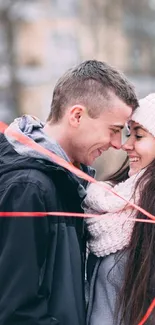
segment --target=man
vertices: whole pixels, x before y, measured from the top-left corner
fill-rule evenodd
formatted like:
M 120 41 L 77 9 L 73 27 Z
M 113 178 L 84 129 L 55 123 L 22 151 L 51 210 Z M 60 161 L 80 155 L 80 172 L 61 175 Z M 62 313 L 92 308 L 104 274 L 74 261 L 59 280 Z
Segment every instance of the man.
M 82 212 L 81 201 L 84 195 L 84 188 L 86 182 L 82 182 L 77 176 L 55 163 L 48 157 L 14 140 L 10 135 L 10 130 L 16 131 L 29 137 L 42 146 L 56 154 L 70 163 L 74 164 L 87 173 L 94 173 L 89 167 L 97 157 L 111 146 L 118 149 L 121 145 L 121 130 L 134 109 L 139 105 L 132 87 L 125 77 L 105 63 L 92 60 L 85 62 L 70 70 L 59 80 L 55 87 L 51 107 L 51 112 L 45 125 L 32 116 L 23 116 L 10 125 L 5 133 L 5 137 L 1 134 L 0 143 L 0 211 L 15 211 L 46 212 L 50 211 L 77 212 Z M 0 325 L 85 325 L 84 275 L 84 254 L 85 248 L 83 234 L 83 220 L 78 218 L 52 217 L 47 216 L 43 218 L 36 217 L 24 218 L 0 218 Z

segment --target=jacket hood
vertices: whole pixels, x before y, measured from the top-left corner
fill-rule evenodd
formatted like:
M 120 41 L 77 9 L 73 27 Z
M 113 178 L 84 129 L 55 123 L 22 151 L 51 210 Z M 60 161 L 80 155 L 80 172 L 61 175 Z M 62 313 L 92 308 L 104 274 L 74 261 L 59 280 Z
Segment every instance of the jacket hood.
M 0 176 L 5 173 L 7 173 L 14 170 L 25 169 L 35 169 L 44 170 L 49 167 L 48 166 L 48 164 L 46 167 L 46 164 L 41 164 L 39 160 L 29 157 L 22 156 L 17 153 L 13 148 L 4 135 L 0 133 Z
M 14 131 L 27 136 L 37 143 L 69 162 L 69 159 L 64 151 L 56 141 L 49 139 L 46 135 L 43 130 L 44 124 L 36 118 L 26 115 L 23 116 L 23 117 L 15 119 L 15 121 L 6 129 L 5 134 L 0 134 L 0 153 L 1 151 L 0 160 L 0 174 L 8 172 L 12 170 L 27 169 L 38 169 L 43 171 L 47 171 L 52 168 L 61 170 L 60 169 L 64 170 L 64 167 L 61 166 L 52 161 L 51 158 L 36 151 L 29 147 L 22 144 L 12 137 L 10 135 L 9 131 L 10 129 Z M 83 171 L 88 174 L 94 177 L 95 171 L 93 168 L 81 165 Z M 75 180 L 81 183 L 81 179 L 80 179 L 74 174 L 65 169 L 65 173 L 66 172 Z M 82 183 L 85 187 L 87 183 L 86 181 L 82 180 Z
M 16 132 L 29 138 L 46 149 L 54 153 L 58 156 L 69 162 L 70 161 L 68 157 L 64 151 L 61 147 L 55 140 L 50 138 L 45 134 L 44 129 L 44 123 L 43 123 L 37 118 L 29 115 L 25 115 L 21 117 L 16 119 L 15 119 L 5 131 L 5 136 L 16 152 L 20 155 L 27 157 L 35 158 L 39 159 L 43 159 L 51 162 L 51 158 L 35 150 L 29 146 L 18 141 L 13 137 L 11 136 L 10 131 Z

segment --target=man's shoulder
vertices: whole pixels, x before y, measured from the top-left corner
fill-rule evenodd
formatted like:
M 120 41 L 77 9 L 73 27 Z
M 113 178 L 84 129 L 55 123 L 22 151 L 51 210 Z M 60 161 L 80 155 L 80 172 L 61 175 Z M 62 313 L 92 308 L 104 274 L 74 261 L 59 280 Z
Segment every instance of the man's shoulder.
M 35 187 L 44 192 L 46 192 L 50 190 L 55 187 L 51 176 L 50 178 L 49 175 L 43 171 L 38 169 L 32 168 L 28 168 L 26 169 L 22 168 L 15 170 L 15 169 L 4 175 L 3 176 L 3 182 L 2 182 L 0 187 L 7 187 L 12 184 L 12 185 L 15 184 L 18 186 L 26 186 L 31 185 Z

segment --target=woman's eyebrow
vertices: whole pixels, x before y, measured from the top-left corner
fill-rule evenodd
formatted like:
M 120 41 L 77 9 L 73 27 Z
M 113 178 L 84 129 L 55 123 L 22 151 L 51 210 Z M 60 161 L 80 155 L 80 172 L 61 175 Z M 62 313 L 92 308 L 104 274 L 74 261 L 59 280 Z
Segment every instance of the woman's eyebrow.
M 146 132 L 148 131 L 143 127 L 141 126 L 135 126 L 133 129 L 136 131 L 140 129 Z

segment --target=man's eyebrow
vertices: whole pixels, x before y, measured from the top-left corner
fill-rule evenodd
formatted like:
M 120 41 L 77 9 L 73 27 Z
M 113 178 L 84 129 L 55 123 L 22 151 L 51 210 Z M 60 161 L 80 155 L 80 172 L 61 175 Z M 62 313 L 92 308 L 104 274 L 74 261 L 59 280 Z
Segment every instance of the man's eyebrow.
M 116 128 L 123 129 L 124 127 L 124 125 L 120 125 L 116 124 L 117 125 L 114 124 L 109 126 L 111 127 L 115 127 Z

